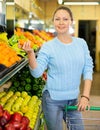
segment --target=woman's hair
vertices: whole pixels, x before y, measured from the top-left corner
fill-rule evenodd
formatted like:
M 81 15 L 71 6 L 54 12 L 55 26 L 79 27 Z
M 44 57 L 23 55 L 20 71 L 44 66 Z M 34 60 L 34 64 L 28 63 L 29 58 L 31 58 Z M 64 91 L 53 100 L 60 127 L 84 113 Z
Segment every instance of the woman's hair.
M 53 21 L 54 19 L 54 17 L 57 11 L 62 10 L 64 10 L 68 12 L 70 16 L 72 21 L 73 21 L 73 17 L 72 12 L 68 7 L 64 6 L 61 6 L 57 8 L 54 12 L 53 17 Z

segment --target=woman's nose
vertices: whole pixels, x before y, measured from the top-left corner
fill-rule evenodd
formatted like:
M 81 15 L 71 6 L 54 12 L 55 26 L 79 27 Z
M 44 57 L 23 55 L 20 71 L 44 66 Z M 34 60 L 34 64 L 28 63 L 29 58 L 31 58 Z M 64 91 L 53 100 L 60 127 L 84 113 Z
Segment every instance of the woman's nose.
M 64 22 L 65 21 L 61 20 L 60 19 L 59 24 L 63 24 Z

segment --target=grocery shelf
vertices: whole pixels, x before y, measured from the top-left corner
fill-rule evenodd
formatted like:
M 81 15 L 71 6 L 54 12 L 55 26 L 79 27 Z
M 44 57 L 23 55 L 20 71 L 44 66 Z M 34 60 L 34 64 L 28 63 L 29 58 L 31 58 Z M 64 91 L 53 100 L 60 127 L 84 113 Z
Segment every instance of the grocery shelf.
M 7 82 L 11 77 L 12 77 L 20 70 L 27 64 L 28 64 L 28 59 L 25 59 L 24 61 L 19 64 L 13 69 L 4 76 L 1 78 L 0 79 L 0 86 Z

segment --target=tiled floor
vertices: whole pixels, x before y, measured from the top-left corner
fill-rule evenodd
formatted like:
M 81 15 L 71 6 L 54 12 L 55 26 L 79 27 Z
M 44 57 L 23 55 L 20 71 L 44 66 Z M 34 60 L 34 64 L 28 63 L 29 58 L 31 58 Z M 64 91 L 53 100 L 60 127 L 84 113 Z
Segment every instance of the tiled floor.
M 87 127 L 86 126 L 85 130 L 100 130 L 100 111 L 86 111 L 84 112 L 83 113 L 83 118 L 87 118 L 85 119 L 85 123 Z M 99 107 L 100 105 L 100 72 L 95 72 L 93 76 L 93 80 L 91 92 L 90 101 L 90 105 L 93 106 Z M 83 88 L 83 83 L 81 83 L 81 93 Z M 66 127 L 64 123 L 64 129 L 62 130 L 66 130 Z M 99 124 L 99 129 L 98 127 Z M 89 126 L 87 125 L 89 125 L 91 126 Z

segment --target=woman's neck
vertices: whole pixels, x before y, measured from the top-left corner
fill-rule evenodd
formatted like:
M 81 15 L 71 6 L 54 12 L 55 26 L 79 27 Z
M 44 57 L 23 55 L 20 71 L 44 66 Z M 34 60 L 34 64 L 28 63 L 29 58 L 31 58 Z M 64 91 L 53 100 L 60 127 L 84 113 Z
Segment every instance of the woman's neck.
M 70 35 L 57 35 L 57 37 L 62 43 L 67 44 L 71 43 L 72 41 L 72 36 Z

